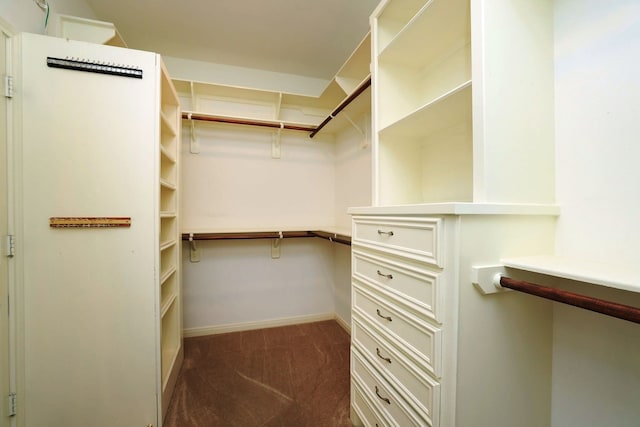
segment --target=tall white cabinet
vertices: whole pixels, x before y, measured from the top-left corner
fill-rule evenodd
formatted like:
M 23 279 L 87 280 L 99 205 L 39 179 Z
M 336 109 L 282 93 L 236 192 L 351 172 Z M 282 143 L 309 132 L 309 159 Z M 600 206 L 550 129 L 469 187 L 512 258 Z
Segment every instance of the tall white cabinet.
M 15 38 L 14 179 L 15 188 L 18 375 L 18 420 L 20 425 L 109 426 L 160 426 L 182 358 L 181 331 L 178 204 L 178 161 L 180 110 L 177 98 L 158 54 L 23 33 Z
M 352 419 L 354 425 L 377 426 L 550 426 L 552 324 L 550 303 L 514 293 L 485 296 L 472 286 L 471 267 L 499 263 L 502 258 L 553 253 L 556 209 L 554 205 L 552 1 L 515 0 L 384 0 L 372 15 L 373 176 L 373 206 L 353 208 L 352 297 Z

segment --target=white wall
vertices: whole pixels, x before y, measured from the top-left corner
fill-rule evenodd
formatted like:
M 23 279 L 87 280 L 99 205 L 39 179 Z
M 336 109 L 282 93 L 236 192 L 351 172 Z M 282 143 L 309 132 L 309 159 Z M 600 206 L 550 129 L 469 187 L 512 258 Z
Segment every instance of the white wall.
M 341 229 L 351 230 L 351 216 L 346 212 L 349 207 L 371 205 L 372 162 L 371 157 L 371 115 L 367 113 L 361 117 L 354 119 L 356 124 L 364 131 L 364 136 L 352 126 L 348 126 L 336 136 L 335 203 L 335 225 Z M 348 325 L 351 321 L 351 254 L 349 245 L 334 244 L 334 299 L 336 315 Z M 366 93 L 360 96 L 367 96 Z
M 263 322 L 272 322 L 294 318 L 306 318 L 310 316 L 331 314 L 334 310 L 332 295 L 333 277 L 331 248 L 318 239 L 312 238 L 286 239 L 280 243 L 280 259 L 271 259 L 271 239 L 257 240 L 232 240 L 199 242 L 201 261 L 197 263 L 190 263 L 188 245 L 183 246 L 183 275 L 184 327 L 187 332 L 200 329 L 207 333 L 232 330 L 235 326 L 245 330 L 247 323 L 252 327 Z
M 335 137 L 321 133 L 311 140 L 306 133 L 284 131 L 281 143 L 281 158 L 275 159 L 270 155 L 273 131 L 229 125 L 198 124 L 196 132 L 200 151 L 197 155 L 189 152 L 190 128 L 183 129 L 182 158 L 182 230 L 189 231 L 258 229 L 279 230 L 308 230 L 334 226 L 350 230 L 350 218 L 345 211 L 351 206 L 370 203 L 370 146 L 363 143 L 363 136 L 350 126 Z M 316 238 L 284 239 L 280 244 L 280 258 L 271 258 L 271 239 L 259 240 L 197 242 L 200 252 L 200 262 L 190 263 L 188 245 L 183 246 L 184 328 L 189 335 L 255 327 L 266 324 L 337 314 L 346 325 L 350 324 L 350 251 L 348 246 Z M 356 121 L 368 127 L 368 117 L 359 117 Z
M 310 140 L 304 132 L 283 132 L 280 158 L 272 159 L 271 144 L 275 131 L 231 125 L 199 124 L 196 133 L 200 150 L 198 154 L 189 153 L 190 133 L 188 128 L 183 129 L 182 170 L 181 229 L 185 231 L 201 231 L 257 229 L 268 230 L 308 230 L 332 223 L 334 208 L 334 163 L 335 159 L 333 138 L 327 137 Z M 251 324 L 295 317 L 333 313 L 333 287 L 332 252 L 319 238 L 285 239 L 280 244 L 280 258 L 271 258 L 271 239 L 257 240 L 197 242 L 200 252 L 200 263 L 189 262 L 189 250 L 185 247 L 183 269 L 184 308 L 184 327 L 187 331 L 204 327 L 206 331 L 233 327 L 237 324 Z
M 33 0 L 2 0 L 0 3 L 0 16 L 10 24 L 16 32 L 27 32 L 44 34 L 45 13 L 37 5 Z M 95 19 L 95 15 L 93 11 L 84 0 L 57 0 L 49 2 L 50 8 L 50 22 L 55 13 L 72 15 L 87 18 Z
M 638 264 L 640 251 L 640 100 L 640 4 L 635 0 L 614 0 L 605 2 L 593 0 L 555 0 L 556 74 L 556 123 L 557 199 L 562 208 L 557 230 L 556 254 L 616 263 Z M 564 306 L 556 305 L 554 316 L 553 393 L 552 426 L 557 427 L 639 426 L 640 420 L 640 330 L 638 325 Z M 626 292 L 598 289 L 602 296 L 631 305 L 640 306 L 638 295 Z
M 319 136 L 311 140 L 305 132 L 287 131 L 282 132 L 280 159 L 272 159 L 272 141 L 275 131 L 231 125 L 209 124 L 200 122 L 195 126 L 200 154 L 189 153 L 190 129 L 187 125 L 183 129 L 182 172 L 182 230 L 197 230 L 253 228 L 304 229 L 310 226 L 330 225 L 333 221 L 334 208 L 335 164 L 335 153 L 333 137 Z

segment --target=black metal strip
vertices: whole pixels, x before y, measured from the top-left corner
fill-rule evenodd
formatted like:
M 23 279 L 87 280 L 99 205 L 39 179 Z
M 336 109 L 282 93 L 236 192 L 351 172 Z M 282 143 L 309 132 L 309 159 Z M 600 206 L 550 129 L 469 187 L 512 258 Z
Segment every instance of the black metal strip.
M 106 63 L 88 61 L 64 58 L 47 57 L 47 67 L 75 70 L 101 74 L 114 75 L 118 76 L 142 79 L 143 77 L 143 70 L 141 69 Z

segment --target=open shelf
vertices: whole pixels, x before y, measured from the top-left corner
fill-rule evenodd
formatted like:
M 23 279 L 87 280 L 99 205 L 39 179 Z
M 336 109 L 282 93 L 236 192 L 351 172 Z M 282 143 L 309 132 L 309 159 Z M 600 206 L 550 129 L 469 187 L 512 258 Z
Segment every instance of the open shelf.
M 161 117 L 162 131 L 166 133 L 170 136 L 175 137 L 177 134 L 176 126 L 173 122 L 170 117 L 168 117 L 165 113 L 161 113 Z
M 159 156 L 160 160 L 159 171 L 159 264 L 160 276 L 158 285 L 159 305 L 162 410 L 164 417 L 179 368 L 182 342 L 180 266 L 179 224 L 177 214 L 179 203 L 178 187 L 179 181 L 179 156 L 181 129 L 181 111 L 180 100 L 173 84 L 163 64 L 161 62 L 160 103 L 160 137 Z
M 347 245 L 351 245 L 351 230 L 331 227 L 310 228 L 299 230 L 275 230 L 266 228 L 262 229 L 214 230 L 205 230 L 182 232 L 182 240 L 227 240 L 250 239 L 273 239 L 296 238 L 305 238 L 316 237 Z
M 377 45 L 378 49 L 376 53 L 378 53 L 385 49 L 407 25 L 420 10 L 432 0 L 399 0 L 387 4 L 384 9 L 377 18 Z
M 177 258 L 178 248 L 174 241 L 173 243 L 166 247 L 161 249 L 160 256 L 160 277 L 163 278 L 169 274 L 179 266 Z
M 379 132 L 378 138 L 379 159 L 378 163 L 379 183 L 379 201 L 383 205 L 449 202 L 471 202 L 473 197 L 473 158 L 471 108 L 471 87 L 468 83 L 444 95 Z
M 360 86 L 365 78 L 370 75 L 371 49 L 371 37 L 368 33 L 367 35 L 353 52 L 349 58 L 337 73 L 334 80 L 343 91 L 345 96 L 352 93 Z
M 175 184 L 177 181 L 177 172 L 178 166 L 176 162 L 175 158 L 169 157 L 169 154 L 165 149 L 161 148 L 160 167 L 160 177 L 161 181 L 167 183 L 175 188 Z
M 470 42 L 470 27 L 469 0 L 430 0 L 412 19 L 378 54 L 379 60 L 397 63 L 412 67 L 422 67 L 436 62 L 441 58 L 456 50 Z
M 381 137 L 393 139 L 414 138 L 422 138 L 430 135 L 459 123 L 468 122 L 471 118 L 471 82 L 468 81 L 448 92 L 443 94 L 385 127 L 381 127 L 380 132 Z
M 378 64 L 379 76 L 379 96 L 387 101 L 379 106 L 379 119 L 381 128 L 386 127 L 414 111 L 444 96 L 462 86 L 468 85 L 471 80 L 471 65 L 470 44 L 467 43 L 429 66 L 405 66 L 392 61 L 385 61 L 381 59 Z
M 177 194 L 175 186 L 169 184 L 165 185 L 165 182 L 162 181 L 160 191 L 160 208 L 161 212 L 176 212 L 177 208 Z
M 553 29 L 548 7 L 535 13 L 523 14 L 529 4 L 521 0 L 507 8 L 499 4 L 482 3 L 477 5 L 472 16 L 469 0 L 387 0 L 373 14 L 373 96 L 376 114 L 373 118 L 374 170 L 374 205 L 466 202 L 485 203 L 553 203 L 553 155 L 553 45 L 548 39 L 532 37 L 534 29 Z M 522 57 L 518 42 L 528 47 L 527 54 Z M 471 43 L 472 19 L 474 39 Z
M 161 340 L 161 372 L 162 390 L 164 391 L 166 387 L 180 350 L 181 346 L 181 336 L 179 316 L 179 306 L 177 298 L 173 298 L 167 309 L 162 317 L 161 324 L 162 333 Z
M 548 255 L 550 256 L 534 256 L 502 259 L 501 261 L 506 267 L 557 277 L 568 279 L 591 284 L 640 293 L 640 268 L 635 265 L 623 265 L 598 261 L 559 256 Z
M 183 119 L 242 125 L 249 125 L 309 132 L 312 137 L 318 132 L 343 109 L 343 103 L 352 103 L 363 91 L 363 85 L 369 86 L 370 80 L 370 35 L 368 34 L 363 40 L 320 95 L 315 96 L 264 90 L 181 79 L 174 80 L 183 113 Z M 351 110 L 354 114 L 370 110 L 370 97 L 365 97 Z M 327 127 L 324 132 L 330 133 L 339 131 L 350 122 L 342 120 Z

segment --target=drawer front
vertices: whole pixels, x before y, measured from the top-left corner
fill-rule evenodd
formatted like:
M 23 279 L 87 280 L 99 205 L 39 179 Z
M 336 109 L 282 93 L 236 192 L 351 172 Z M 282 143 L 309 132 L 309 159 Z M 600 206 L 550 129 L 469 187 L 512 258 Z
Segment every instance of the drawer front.
M 352 264 L 353 274 L 361 280 L 369 282 L 382 290 L 390 293 L 412 309 L 416 310 L 437 321 L 441 321 L 439 310 L 443 303 L 439 300 L 442 293 L 440 291 L 439 274 L 428 271 L 363 252 L 353 249 L 352 254 Z
M 373 291 L 356 281 L 352 282 L 352 299 L 353 311 L 368 320 L 373 326 L 385 339 L 394 344 L 396 348 L 409 350 L 416 360 L 428 370 L 436 373 L 440 373 L 441 333 L 440 329 L 432 325 L 423 319 L 420 319 L 375 295 Z
M 438 382 L 429 377 L 427 373 L 408 360 L 392 347 L 385 343 L 384 339 L 369 330 L 367 325 L 357 317 L 354 316 L 352 324 L 352 339 L 355 346 L 359 349 L 363 356 L 399 390 L 402 390 L 402 395 L 419 411 L 421 416 L 430 421 L 438 418 L 434 413 L 439 407 L 440 386 Z
M 365 361 L 357 350 L 352 350 L 352 378 L 361 385 L 362 391 L 368 398 L 389 421 L 389 424 L 401 427 L 416 426 L 425 426 L 424 421 L 418 417 L 397 392 L 381 377 L 367 366 Z
M 442 267 L 440 243 L 441 237 L 442 220 L 435 218 L 405 218 L 383 217 L 353 216 L 353 241 L 354 245 L 374 246 L 392 253 L 413 258 L 419 261 Z
M 367 401 L 362 392 L 359 385 L 356 382 L 352 381 L 351 386 L 351 404 L 358 416 L 359 416 L 365 427 L 383 427 L 388 425 L 389 423 L 383 420 L 383 418 L 375 413 L 371 404 Z

